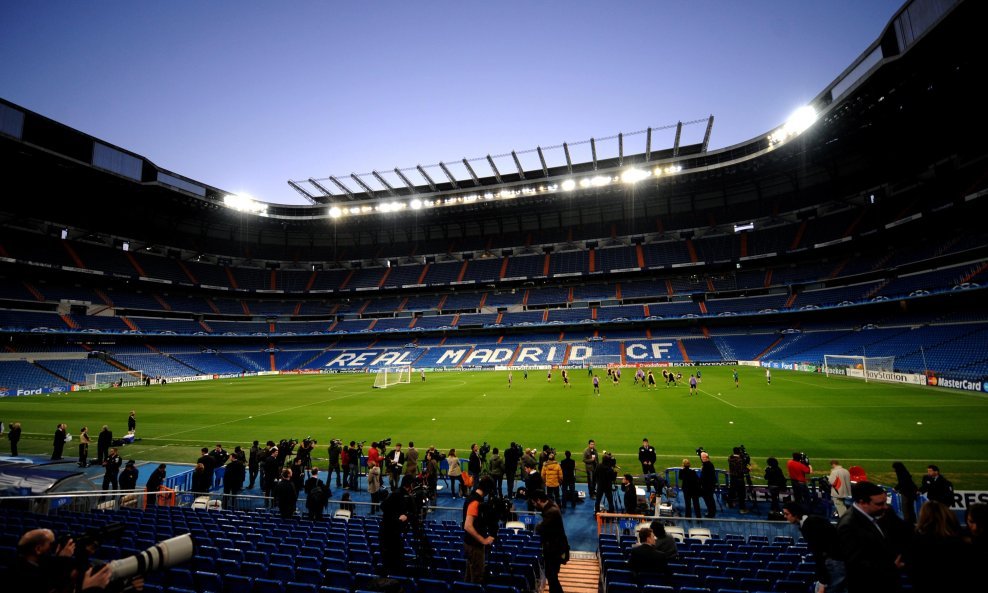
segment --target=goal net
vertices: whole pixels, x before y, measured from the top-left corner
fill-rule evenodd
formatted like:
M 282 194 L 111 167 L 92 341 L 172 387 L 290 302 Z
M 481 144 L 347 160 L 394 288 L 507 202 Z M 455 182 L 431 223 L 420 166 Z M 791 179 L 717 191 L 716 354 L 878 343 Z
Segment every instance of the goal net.
M 119 382 L 122 386 L 133 386 L 143 384 L 145 377 L 141 371 L 119 371 L 115 372 L 86 373 L 86 385 L 114 385 Z
M 399 384 L 409 384 L 411 375 L 411 367 L 407 366 L 401 367 L 386 367 L 377 371 L 373 387 L 376 388 L 385 388 Z
M 828 377 L 834 375 L 847 376 L 866 380 L 882 380 L 880 374 L 894 371 L 895 356 L 877 357 L 838 355 L 824 355 L 824 372 Z

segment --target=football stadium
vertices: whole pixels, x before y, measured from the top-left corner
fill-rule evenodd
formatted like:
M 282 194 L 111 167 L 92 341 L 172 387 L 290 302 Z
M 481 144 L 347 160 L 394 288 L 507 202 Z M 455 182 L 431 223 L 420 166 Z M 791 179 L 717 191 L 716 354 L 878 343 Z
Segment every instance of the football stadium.
M 897 11 L 861 55 L 786 122 L 724 149 L 709 146 L 715 116 L 601 139 L 440 163 L 287 181 L 304 203 L 274 204 L 223 190 L 0 97 L 0 160 L 6 191 L 0 210 L 0 428 L 0 556 L 15 584 L 72 536 L 79 561 L 111 564 L 98 588 L 138 585 L 153 593 L 329 593 L 375 591 L 524 593 L 530 591 L 803 592 L 820 583 L 849 591 L 926 590 L 932 569 L 923 562 L 948 550 L 922 530 L 938 511 L 964 556 L 986 548 L 978 523 L 988 499 L 988 151 L 981 135 L 988 127 L 981 99 L 983 2 L 911 0 Z M 864 545 L 852 520 L 880 498 L 889 505 L 869 514 L 882 540 Z M 673 553 L 643 561 L 641 549 L 658 555 L 647 534 L 670 538 Z M 83 590 L 84 564 L 73 581 L 29 590 Z M 827 548 L 799 514 L 825 519 Z M 957 563 L 935 569 L 967 578 Z M 562 549 L 552 522 L 566 527 Z

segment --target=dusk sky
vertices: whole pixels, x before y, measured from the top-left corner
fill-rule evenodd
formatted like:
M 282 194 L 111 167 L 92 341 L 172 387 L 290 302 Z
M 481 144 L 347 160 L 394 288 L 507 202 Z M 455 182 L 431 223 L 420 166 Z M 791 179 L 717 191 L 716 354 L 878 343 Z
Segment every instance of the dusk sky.
M 448 163 L 458 179 L 469 178 L 459 160 L 570 143 L 716 116 L 710 149 L 732 145 L 767 132 L 816 95 L 873 42 L 902 3 L 898 0 L 799 2 L 516 2 L 432 2 L 78 1 L 5 0 L 0 7 L 0 97 L 150 159 L 156 165 L 226 191 L 243 192 L 268 202 L 305 203 L 285 181 Z M 625 154 L 644 151 L 644 134 L 626 137 Z M 701 142 L 704 124 L 685 127 L 683 143 Z M 673 133 L 655 132 L 652 149 L 672 146 Z M 617 156 L 616 139 L 599 143 L 598 157 Z M 590 160 L 589 145 L 573 146 L 574 161 Z M 561 149 L 546 151 L 550 166 L 565 162 Z M 535 169 L 538 156 L 526 153 L 522 164 Z M 496 161 L 502 172 L 512 170 L 510 157 Z M 474 163 L 479 176 L 490 172 L 486 164 Z M 430 168 L 433 179 L 446 180 L 439 168 Z

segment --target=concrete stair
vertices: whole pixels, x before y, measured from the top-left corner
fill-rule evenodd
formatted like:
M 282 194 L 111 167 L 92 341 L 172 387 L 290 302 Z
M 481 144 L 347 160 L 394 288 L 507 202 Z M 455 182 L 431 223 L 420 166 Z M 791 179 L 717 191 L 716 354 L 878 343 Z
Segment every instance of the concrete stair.
M 560 582 L 565 593 L 598 593 L 600 586 L 600 564 L 595 554 L 591 552 L 571 552 L 571 557 L 568 563 L 562 566 L 560 574 Z M 548 592 L 548 584 L 542 589 L 543 593 Z

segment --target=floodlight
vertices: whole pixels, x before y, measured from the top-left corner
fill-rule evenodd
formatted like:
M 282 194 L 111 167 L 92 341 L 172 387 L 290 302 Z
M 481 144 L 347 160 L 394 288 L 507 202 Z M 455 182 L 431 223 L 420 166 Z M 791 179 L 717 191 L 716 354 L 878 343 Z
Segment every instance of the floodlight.
M 267 212 L 267 204 L 256 201 L 246 195 L 229 194 L 224 196 L 223 202 L 226 206 L 238 211 L 245 212 L 249 212 L 259 214 Z
M 610 177 L 600 176 L 594 176 L 590 181 L 593 186 L 598 187 L 608 185 L 611 181 Z
M 338 218 L 342 216 L 343 212 L 338 206 L 334 206 L 329 209 L 329 216 L 334 219 Z
M 811 105 L 806 105 L 796 110 L 787 121 L 785 125 L 790 134 L 798 134 L 803 132 L 816 122 L 817 116 L 816 110 Z
M 416 198 L 416 199 L 411 200 L 410 205 L 409 203 L 410 207 L 414 210 L 417 210 L 421 209 L 423 205 L 421 200 Z
M 580 187 L 585 188 L 589 187 L 591 184 L 591 180 L 588 178 L 582 178 L 579 183 Z
M 624 171 L 621 176 L 621 180 L 625 183 L 630 184 L 636 183 L 650 176 L 650 172 L 635 168 L 631 168 Z
M 561 184 L 561 188 L 565 191 L 570 191 L 574 190 L 576 186 L 576 182 L 572 179 L 565 179 Z

